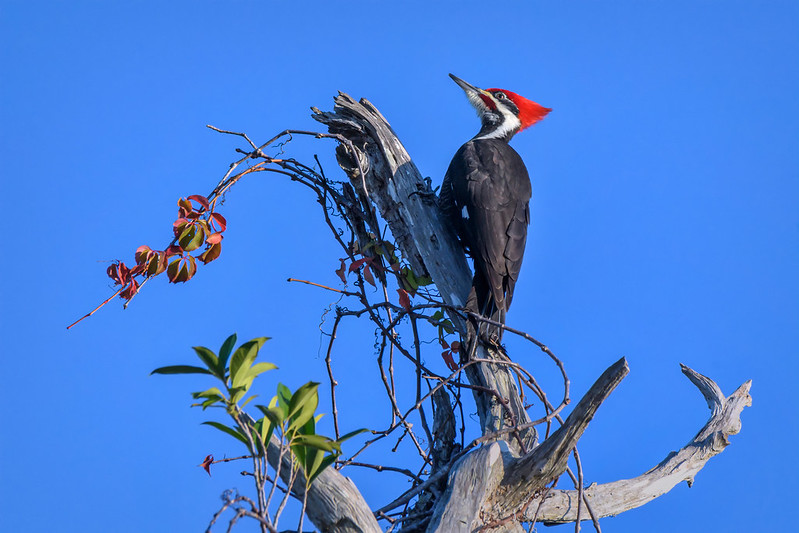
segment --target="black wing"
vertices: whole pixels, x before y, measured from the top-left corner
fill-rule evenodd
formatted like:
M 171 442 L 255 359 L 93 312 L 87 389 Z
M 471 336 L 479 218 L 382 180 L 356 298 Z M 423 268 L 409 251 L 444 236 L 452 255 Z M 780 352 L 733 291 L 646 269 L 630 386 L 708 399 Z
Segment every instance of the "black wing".
M 494 139 L 469 141 L 461 147 L 455 155 L 446 174 L 440 195 L 442 208 L 445 212 L 474 259 L 477 275 L 481 276 L 496 307 L 503 314 L 509 308 L 522 262 L 529 221 L 529 201 L 531 197 L 531 186 L 528 172 L 520 156 L 505 141 Z

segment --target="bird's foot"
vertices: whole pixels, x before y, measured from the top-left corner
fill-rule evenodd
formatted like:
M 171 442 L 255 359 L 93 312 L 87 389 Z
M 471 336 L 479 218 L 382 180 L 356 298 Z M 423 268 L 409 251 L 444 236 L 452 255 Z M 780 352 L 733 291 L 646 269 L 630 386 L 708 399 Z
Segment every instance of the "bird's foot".
M 437 198 L 436 191 L 432 187 L 432 181 L 428 176 L 425 180 L 425 185 L 417 184 L 417 190 L 410 193 L 408 197 L 417 196 L 424 202 L 433 204 L 437 202 Z
M 507 355 L 506 348 L 500 343 L 501 339 L 497 333 L 487 333 L 485 332 L 480 334 L 480 342 L 490 349 L 494 349 L 504 355 Z

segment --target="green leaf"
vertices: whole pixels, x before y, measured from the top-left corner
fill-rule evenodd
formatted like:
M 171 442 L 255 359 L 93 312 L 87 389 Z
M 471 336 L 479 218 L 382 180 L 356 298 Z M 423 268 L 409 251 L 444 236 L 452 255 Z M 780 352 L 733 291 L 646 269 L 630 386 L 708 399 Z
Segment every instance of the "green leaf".
M 308 454 L 308 460 L 306 460 L 307 467 L 306 470 L 306 486 L 310 486 L 311 481 L 316 478 L 320 472 L 320 467 L 325 458 L 325 454 L 317 450 Z
M 209 407 L 219 402 L 220 400 L 216 398 L 210 398 L 202 403 L 201 406 L 203 410 L 205 410 Z
M 357 435 L 362 433 L 369 432 L 369 430 L 365 428 L 362 428 L 355 430 L 348 433 L 340 437 L 336 442 L 340 444 L 341 443 Z
M 259 438 L 262 444 L 265 448 L 271 437 L 273 432 L 275 428 L 275 424 L 265 416 L 260 419 L 255 423 L 255 427 L 258 433 Z
M 227 366 L 227 362 L 234 347 L 237 339 L 236 333 L 232 333 L 224 342 L 220 349 L 218 357 L 218 369 L 219 373 L 224 374 L 226 370 Z
M 318 405 L 318 395 L 317 390 L 320 383 L 312 382 L 308 382 L 297 390 L 292 397 L 289 408 L 289 417 L 291 420 L 288 430 L 291 431 L 304 425 L 310 420 L 313 419 L 314 413 Z
M 250 401 L 254 400 L 258 395 L 253 395 L 249 397 L 239 406 L 242 407 L 242 408 L 247 405 Z
M 232 436 L 237 439 L 243 443 L 249 448 L 249 443 L 245 435 L 238 430 L 224 425 L 220 423 L 213 421 L 207 421 L 202 423 L 202 424 L 211 426 L 219 430 Z
M 173 366 L 167 366 L 158 368 L 152 371 L 151 374 L 162 374 L 166 375 L 171 374 L 205 374 L 214 375 L 209 370 L 200 367 L 188 365 L 175 365 Z
M 429 276 L 422 276 L 420 277 L 416 277 L 416 281 L 419 287 L 420 286 L 424 286 L 431 285 L 432 283 L 432 278 Z
M 209 349 L 205 347 L 199 346 L 193 347 L 193 348 L 197 355 L 210 371 L 222 379 L 224 379 L 224 375 L 220 376 L 217 371 L 218 367 L 218 360 L 216 355 Z
M 275 364 L 267 362 L 260 362 L 252 366 L 247 372 L 247 378 L 254 378 L 264 372 L 279 368 Z
M 203 230 L 200 226 L 193 224 L 185 228 L 178 239 L 178 243 L 184 251 L 190 252 L 200 247 L 205 239 L 205 235 Z
M 289 388 L 282 383 L 278 383 L 277 390 L 277 404 L 283 411 L 283 418 L 287 418 L 289 414 L 289 405 L 292 398 L 292 394 Z
M 309 476 L 307 476 L 307 482 L 308 486 L 329 466 L 334 463 L 338 455 L 328 455 L 323 458 L 315 472 L 314 472 Z
M 282 426 L 284 419 L 285 421 L 283 409 L 279 407 L 274 406 L 266 407 L 262 405 L 256 405 L 256 406 L 274 426 Z
M 336 451 L 340 448 L 336 442 L 325 436 L 312 434 L 310 435 L 297 434 L 291 445 L 293 445 L 309 447 L 327 452 L 332 452 Z
M 230 363 L 230 378 L 232 387 L 240 386 L 245 379 L 246 381 L 246 376 L 242 379 L 240 376 L 242 369 L 246 370 L 250 368 L 263 344 L 270 338 L 267 337 L 260 337 L 247 342 L 241 345 L 233 354 Z
M 235 388 L 229 388 L 231 394 L 230 401 L 231 403 L 236 404 L 243 398 L 249 388 L 249 383 L 247 386 L 243 386 Z
M 215 398 L 224 399 L 225 397 L 223 393 L 217 387 L 213 387 L 201 392 L 196 392 L 192 393 L 192 397 L 196 399 L 203 398 Z

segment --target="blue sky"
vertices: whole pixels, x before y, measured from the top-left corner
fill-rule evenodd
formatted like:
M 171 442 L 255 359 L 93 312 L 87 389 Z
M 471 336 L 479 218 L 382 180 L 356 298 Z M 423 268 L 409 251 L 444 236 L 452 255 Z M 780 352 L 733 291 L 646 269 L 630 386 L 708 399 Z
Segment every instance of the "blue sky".
M 709 415 L 700 395 L 678 370 L 680 361 L 713 378 L 727 394 L 751 378 L 754 405 L 744 411 L 742 432 L 699 474 L 692 489 L 684 484 L 643 508 L 603 521 L 604 531 L 784 531 L 796 526 L 790 511 L 796 500 L 799 362 L 799 8 L 795 2 L 697 2 L 459 3 L 295 2 L 48 3 L 0 1 L 0 156 L 2 164 L 5 260 L 0 263 L 0 334 L 3 340 L 4 400 L 0 409 L 0 530 L 10 532 L 203 531 L 225 488 L 248 488 L 237 467 L 219 466 L 210 479 L 197 465 L 207 453 L 235 455 L 241 450 L 201 423 L 203 414 L 188 408 L 190 391 L 206 387 L 202 379 L 147 376 L 154 367 L 192 361 L 191 345 L 217 346 L 234 330 L 243 339 L 271 335 L 262 355 L 282 368 L 266 378 L 261 394 L 269 398 L 278 379 L 294 388 L 311 379 L 326 382 L 319 324 L 331 294 L 284 281 L 290 276 L 335 285 L 339 251 L 330 243 L 316 205 L 306 191 L 275 177 L 257 176 L 234 188 L 223 209 L 229 223 L 223 256 L 183 287 L 155 281 L 123 312 L 117 301 L 69 332 L 64 327 L 114 292 L 103 274 L 110 259 L 128 260 L 141 243 L 159 247 L 167 241 L 178 197 L 210 191 L 235 156 L 236 140 L 206 130 L 206 124 L 247 132 L 257 143 L 286 128 L 315 129 L 308 107 L 330 108 L 337 90 L 372 100 L 387 117 L 423 173 L 439 184 L 454 151 L 478 130 L 478 122 L 449 71 L 477 85 L 510 89 L 555 110 L 542 122 L 512 141 L 530 168 L 534 191 L 530 239 L 509 322 L 543 340 L 566 362 L 576 398 L 618 357 L 627 356 L 632 372 L 599 411 L 580 444 L 587 482 L 604 482 L 638 475 L 690 440 Z M 384 426 L 386 418 L 368 324 L 350 323 L 342 332 L 335 358 L 344 429 Z M 376 509 L 408 486 L 401 478 L 346 469 Z M 510 353 L 555 390 L 554 370 L 540 354 L 514 343 Z M 335 172 L 330 141 L 293 142 L 297 157 L 319 153 L 329 174 Z M 438 351 L 432 348 L 425 358 L 439 367 Z M 390 462 L 401 465 L 408 457 L 399 452 Z

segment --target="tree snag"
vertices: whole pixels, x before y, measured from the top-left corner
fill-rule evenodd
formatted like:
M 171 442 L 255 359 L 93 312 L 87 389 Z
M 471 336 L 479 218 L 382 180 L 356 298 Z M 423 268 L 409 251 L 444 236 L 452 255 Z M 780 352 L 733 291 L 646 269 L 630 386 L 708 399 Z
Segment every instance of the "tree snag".
M 728 445 L 728 436 L 740 430 L 740 412 L 751 403 L 748 381 L 727 399 L 713 381 L 684 366 L 682 371 L 700 388 L 713 412 L 711 419 L 689 444 L 640 477 L 574 490 L 548 489 L 549 484 L 564 472 L 568 458 L 597 409 L 629 371 L 624 358 L 607 369 L 576 406 L 561 427 L 540 444 L 516 385 L 514 367 L 504 352 L 480 345 L 473 361 L 468 361 L 465 371 L 475 397 L 483 435 L 477 444 L 486 445 L 456 453 L 445 469 L 439 464 L 428 480 L 376 512 L 379 516 L 414 499 L 446 476 L 446 491 L 435 497 L 432 517 L 408 521 L 401 531 L 522 531 L 520 522 L 566 523 L 589 519 L 587 504 L 594 520 L 635 508 L 665 493 L 682 480 L 690 482 L 707 461 Z M 347 139 L 336 148 L 338 161 L 363 205 L 375 217 L 372 204 L 389 227 L 399 249 L 415 270 L 432 278 L 463 339 L 468 333 L 461 311 L 473 279 L 462 250 L 438 208 L 429 181 L 423 178 L 382 114 L 365 98 L 358 102 L 344 93 L 338 94 L 332 113 L 313 108 L 313 118 L 327 126 L 331 135 Z M 550 355 L 546 346 L 529 338 Z M 431 450 L 443 443 L 434 441 Z M 364 532 L 372 525 L 362 524 Z

